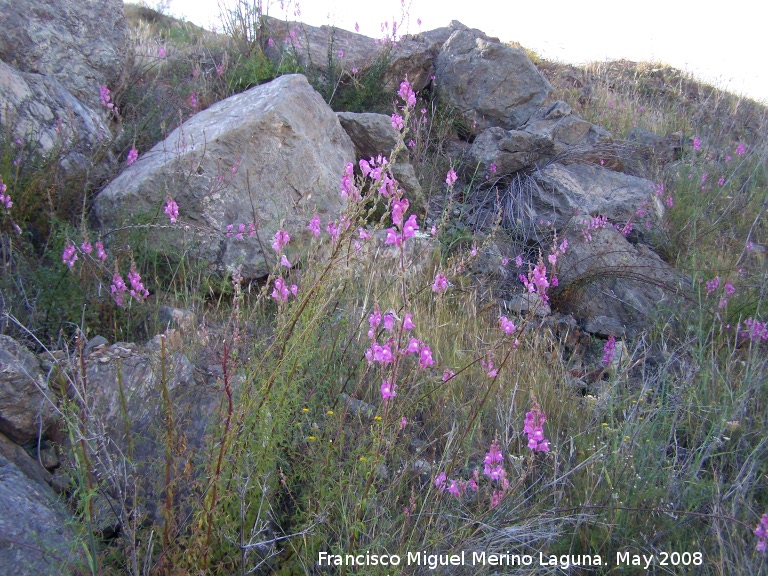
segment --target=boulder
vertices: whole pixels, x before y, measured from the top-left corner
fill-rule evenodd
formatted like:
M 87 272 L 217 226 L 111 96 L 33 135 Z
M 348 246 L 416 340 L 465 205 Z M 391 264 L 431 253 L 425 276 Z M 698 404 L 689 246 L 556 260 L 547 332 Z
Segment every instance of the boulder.
M 87 158 L 93 149 L 110 138 L 110 132 L 102 116 L 85 106 L 76 98 L 56 79 L 36 73 L 23 73 L 0 61 L 0 125 L 9 132 L 12 138 L 26 143 L 44 155 L 54 151 L 64 150 L 64 154 L 60 161 L 63 168 L 87 166 Z
M 591 241 L 578 231 L 572 231 L 567 235 L 569 246 L 565 254 L 558 259 L 559 289 L 553 293 L 553 300 L 559 312 L 572 314 L 587 329 L 599 334 L 619 336 L 625 334 L 631 335 L 648 326 L 651 319 L 665 307 L 679 304 L 679 296 L 683 291 L 683 278 L 647 246 L 630 244 L 622 234 L 613 228 L 607 226 L 591 233 Z
M 0 457 L 3 457 L 14 464 L 26 477 L 36 482 L 42 486 L 47 487 L 52 483 L 52 477 L 49 471 L 30 456 L 25 449 L 13 442 L 3 434 L 0 434 Z
M 557 101 L 550 105 L 539 108 L 532 116 L 523 128 L 526 132 L 549 138 L 555 143 L 554 152 L 561 153 L 573 146 L 590 147 L 612 143 L 613 140 L 611 134 L 601 127 L 588 122 L 573 112 L 570 106 L 563 101 Z
M 456 30 L 443 45 L 436 59 L 435 68 L 438 97 L 443 104 L 456 109 L 460 119 L 474 131 L 496 126 L 509 130 L 517 129 L 527 122 L 551 91 L 551 86 L 522 51 L 475 35 L 471 30 Z
M 56 411 L 50 401 L 45 397 L 51 395 L 46 380 L 36 356 L 24 346 L 8 336 L 0 334 L 0 431 L 16 443 L 22 444 L 46 434 L 56 418 Z
M 127 51 L 127 28 L 122 0 L 0 0 L 0 19 L 3 23 L 3 33 L 0 37 L 0 59 L 22 71 L 36 73 L 54 78 L 82 103 L 95 110 L 100 108 L 100 86 L 105 85 L 114 88 L 123 73 Z
M 220 386 L 209 385 L 196 371 L 185 355 L 174 351 L 170 345 L 166 345 L 165 368 L 160 349 L 125 343 L 117 343 L 110 346 L 96 349 L 86 359 L 88 386 L 87 398 L 89 422 L 97 423 L 102 451 L 99 462 L 109 461 L 118 466 L 127 466 L 133 473 L 141 499 L 147 506 L 146 512 L 154 517 L 157 510 L 152 508 L 163 488 L 163 476 L 155 473 L 165 455 L 167 425 L 162 380 L 164 373 L 174 421 L 174 476 L 188 463 L 199 463 L 197 457 L 203 457 L 206 433 L 211 418 L 216 418 L 223 393 Z M 177 494 L 188 493 L 190 479 L 184 480 L 178 478 Z M 110 477 L 108 469 L 98 471 L 104 477 Z
M 565 164 L 553 163 L 534 173 L 533 177 L 537 185 L 530 187 L 532 193 L 526 208 L 530 219 L 535 222 L 542 220 L 551 222 L 558 230 L 566 226 L 584 227 L 590 216 L 602 216 L 622 228 L 630 220 L 636 236 L 643 237 L 648 230 L 657 226 L 663 214 L 663 207 L 654 193 L 656 185 L 649 180 L 617 172 L 592 164 Z
M 375 39 L 334 27 L 327 26 L 317 27 L 297 22 L 288 22 L 266 17 L 265 33 L 283 48 L 268 47 L 266 53 L 276 64 L 284 57 L 283 50 L 288 51 L 308 73 L 351 75 L 362 76 L 384 64 L 381 83 L 382 90 L 394 93 L 402 80 L 407 78 L 414 90 L 421 91 L 431 83 L 434 72 L 434 60 L 443 44 L 455 29 L 467 29 L 463 24 L 453 21 L 450 26 L 413 35 L 402 36 L 397 42 Z
M 663 165 L 671 163 L 681 154 L 682 148 L 682 134 L 674 134 L 662 136 L 641 128 L 636 127 L 628 131 L 626 139 L 632 145 L 636 152 L 642 155 L 645 160 L 654 160 Z
M 239 267 L 243 279 L 250 279 L 265 276 L 278 259 L 270 245 L 277 229 L 287 230 L 292 238 L 285 251 L 291 262 L 313 235 L 305 226 L 315 212 L 324 221 L 337 218 L 344 206 L 339 187 L 346 163 L 354 161 L 354 147 L 334 113 L 302 75 L 287 75 L 219 102 L 194 116 L 136 161 L 102 191 L 95 200 L 94 210 L 102 231 L 148 218 L 168 222 L 162 211 L 166 198 L 172 197 L 178 205 L 180 225 L 158 227 L 149 240 L 153 247 L 172 258 L 190 248 L 191 240 L 197 243 L 190 254 L 192 258 L 208 263 L 210 270 L 221 272 Z M 241 225 L 244 231 L 240 238 L 236 233 Z M 235 233 L 226 234 L 230 224 Z
M 491 127 L 482 131 L 473 142 L 468 152 L 468 161 L 465 177 L 470 177 L 475 174 L 492 173 L 491 164 L 495 165 L 496 178 L 535 166 L 539 160 L 550 155 L 553 151 L 553 140 L 548 137 L 517 130 L 506 130 L 496 127 Z
M 75 519 L 66 510 L 50 487 L 28 477 L 12 462 L 0 454 L 0 508 L 4 511 L 0 515 L 0 564 L 4 574 L 19 576 L 53 576 L 82 573 L 85 568 L 79 543 L 74 529 Z

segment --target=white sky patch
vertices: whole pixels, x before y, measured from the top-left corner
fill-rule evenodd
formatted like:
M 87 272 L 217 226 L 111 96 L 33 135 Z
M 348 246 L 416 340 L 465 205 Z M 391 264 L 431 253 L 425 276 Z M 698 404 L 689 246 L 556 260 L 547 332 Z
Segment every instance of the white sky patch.
M 382 37 L 381 24 L 398 21 L 402 33 L 412 33 L 448 25 L 453 19 L 506 41 L 516 41 L 548 59 L 575 64 L 612 59 L 658 62 L 669 64 L 717 86 L 768 103 L 768 73 L 765 24 L 768 20 L 768 3 L 719 3 L 684 0 L 647 0 L 641 4 L 601 0 L 551 0 L 545 3 L 536 2 L 433 0 L 406 0 L 405 10 L 397 0 L 363 3 L 358 0 L 308 0 L 300 3 L 301 21 L 316 26 L 328 24 L 352 31 L 359 23 L 360 33 L 373 37 Z M 208 28 L 221 27 L 218 17 L 220 6 L 233 6 L 238 0 L 170 0 L 169 13 Z M 280 2 L 262 1 L 269 14 L 276 17 L 294 19 L 295 4 L 286 2 L 286 11 L 280 11 Z

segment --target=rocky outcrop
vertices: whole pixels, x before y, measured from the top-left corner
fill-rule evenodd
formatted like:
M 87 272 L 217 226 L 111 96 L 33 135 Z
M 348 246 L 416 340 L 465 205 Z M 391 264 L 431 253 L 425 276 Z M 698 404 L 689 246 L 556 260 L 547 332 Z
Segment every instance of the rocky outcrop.
M 554 144 L 551 138 L 518 130 L 507 130 L 497 127 L 492 127 L 485 130 L 478 135 L 469 149 L 467 171 L 476 172 L 480 174 L 495 173 L 497 177 L 508 175 L 536 165 L 541 160 L 551 155 L 554 149 Z
M 589 217 L 600 216 L 605 217 L 612 223 L 623 227 L 630 221 L 634 233 L 642 237 L 649 228 L 654 228 L 659 222 L 664 210 L 654 193 L 655 185 L 650 181 L 589 164 L 573 164 L 565 165 L 554 163 L 532 174 L 537 186 L 532 187 L 532 192 L 527 209 L 531 221 L 549 221 L 556 228 L 588 226 Z
M 442 103 L 455 109 L 460 117 L 471 130 L 480 130 L 494 126 L 509 130 L 517 129 L 527 122 L 551 91 L 551 86 L 522 51 L 475 35 L 471 30 L 456 30 L 443 45 L 435 61 L 437 92 Z
M 50 487 L 30 478 L 4 456 L 0 455 L 0 538 L 0 565 L 3 573 L 21 576 L 54 576 L 80 573 L 83 566 L 80 545 L 76 540 L 75 519 L 67 512 Z
M 15 442 L 21 444 L 46 434 L 55 419 L 56 413 L 51 401 L 45 396 L 50 396 L 50 391 L 36 356 L 20 343 L 5 335 L 0 335 L 0 431 Z
M 265 52 L 276 63 L 282 58 L 282 50 L 288 51 L 307 71 L 313 70 L 328 77 L 331 73 L 347 77 L 351 75 L 361 77 L 383 65 L 381 76 L 382 90 L 395 91 L 402 80 L 407 78 L 414 90 L 421 91 L 430 84 L 435 73 L 434 60 L 443 44 L 455 29 L 467 29 L 464 25 L 452 21 L 451 26 L 413 35 L 406 35 L 395 42 L 378 40 L 331 26 L 315 27 L 296 22 L 287 22 L 268 17 L 265 21 L 265 34 L 281 47 L 269 46 Z
M 526 132 L 546 137 L 554 142 L 554 153 L 564 153 L 569 147 L 578 146 L 582 149 L 601 145 L 610 144 L 613 140 L 611 134 L 604 129 L 585 120 L 573 112 L 570 106 L 562 101 L 557 101 L 549 106 L 542 107 L 537 110 L 523 128 Z
M 44 75 L 55 79 L 77 99 L 92 109 L 98 109 L 100 105 L 99 87 L 103 85 L 113 87 L 123 73 L 127 51 L 127 31 L 122 0 L 37 0 L 33 2 L 13 0 L 0 0 L 0 19 L 3 23 L 3 33 L 0 37 L 0 60 L 22 71 Z
M 590 239 L 576 230 L 568 234 L 569 246 L 567 251 L 558 261 L 559 286 L 556 301 L 560 312 L 572 314 L 583 322 L 585 328 L 603 335 L 633 334 L 642 329 L 647 328 L 651 319 L 664 308 L 679 304 L 677 300 L 682 292 L 683 278 L 647 246 L 630 244 L 621 233 L 610 226 L 591 232 Z
M 200 376 L 184 354 L 173 351 L 170 344 L 166 344 L 166 357 L 162 357 L 159 348 L 128 343 L 97 347 L 86 359 L 88 386 L 87 402 L 89 422 L 98 426 L 101 451 L 99 462 L 111 462 L 118 467 L 126 466 L 135 472 L 136 487 L 147 506 L 153 506 L 163 488 L 162 478 L 151 472 L 163 456 L 167 442 L 172 442 L 174 453 L 174 475 L 189 461 L 193 460 L 203 446 L 210 419 L 216 417 L 223 393 L 214 376 L 210 379 Z M 169 407 L 174 426 L 171 439 L 167 439 L 168 429 L 167 421 Z M 163 398 L 163 377 L 171 406 Z M 189 487 L 180 481 L 176 493 L 182 493 Z M 98 471 L 105 478 L 110 477 L 108 469 Z M 148 508 L 147 513 L 154 514 L 154 508 Z
M 47 154 L 53 151 L 64 151 L 60 161 L 64 168 L 85 166 L 88 162 L 87 157 L 100 143 L 109 139 L 110 133 L 102 115 L 85 106 L 66 89 L 58 80 L 41 74 L 21 72 L 0 61 L 0 124 L 9 131 L 13 139 L 34 147 L 38 153 Z
M 354 161 L 354 147 L 333 112 L 302 75 L 287 75 L 224 100 L 197 114 L 140 158 L 102 191 L 95 200 L 95 212 L 102 230 L 137 222 L 137 218 L 156 217 L 167 223 L 169 219 L 162 214 L 166 198 L 173 197 L 179 208 L 179 226 L 161 228 L 150 239 L 153 247 L 170 257 L 182 253 L 192 241 L 197 244 L 192 257 L 210 263 L 210 268 L 219 272 L 238 268 L 245 279 L 263 277 L 278 260 L 270 245 L 277 229 L 287 230 L 292 239 L 286 250 L 291 262 L 313 235 L 305 226 L 315 212 L 325 221 L 338 217 L 343 206 L 338 187 L 346 163 Z M 236 233 L 241 225 L 244 231 L 241 238 L 226 232 L 231 224 Z

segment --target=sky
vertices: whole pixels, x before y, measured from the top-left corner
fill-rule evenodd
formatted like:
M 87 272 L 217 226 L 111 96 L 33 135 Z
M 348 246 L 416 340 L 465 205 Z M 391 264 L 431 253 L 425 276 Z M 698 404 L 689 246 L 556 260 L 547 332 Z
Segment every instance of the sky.
M 400 31 L 413 33 L 448 25 L 453 19 L 505 41 L 516 41 L 545 58 L 573 64 L 619 59 L 665 63 L 690 73 L 700 79 L 729 90 L 768 103 L 768 41 L 765 27 L 768 20 L 768 3 L 738 1 L 729 3 L 682 0 L 648 0 L 630 3 L 613 0 L 550 0 L 546 2 L 503 0 L 405 0 L 405 7 L 397 0 L 380 0 L 366 4 L 356 0 L 301 0 L 299 19 L 294 16 L 296 3 L 286 0 L 283 12 L 280 2 L 260 1 L 271 16 L 300 20 L 311 25 L 332 25 L 352 31 L 357 23 L 362 34 L 373 37 L 382 37 L 381 24 L 398 21 Z M 221 27 L 218 17 L 221 6 L 231 6 L 238 2 L 256 3 L 260 0 L 164 0 L 166 12 L 208 28 Z M 159 0 L 145 0 L 151 6 Z

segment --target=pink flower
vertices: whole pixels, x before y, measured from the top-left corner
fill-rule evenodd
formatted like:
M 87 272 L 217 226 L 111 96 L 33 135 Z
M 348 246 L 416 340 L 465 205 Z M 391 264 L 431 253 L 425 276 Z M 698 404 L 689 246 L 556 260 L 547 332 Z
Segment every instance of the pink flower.
M 726 295 L 731 296 L 735 293 L 735 289 L 731 282 L 727 280 L 724 286 L 724 291 Z
M 290 262 L 284 254 L 283 254 L 281 258 L 280 265 L 289 268 L 291 267 L 291 263 Z
M 386 313 L 383 318 L 383 323 L 385 330 L 391 333 L 394 328 L 394 321 L 395 319 L 392 313 Z
M 83 242 L 80 247 L 83 252 L 87 254 L 91 253 L 93 248 L 91 244 L 88 239 L 89 238 L 84 238 Z
M 166 50 L 164 46 L 160 46 L 158 49 L 158 55 L 161 59 L 166 57 Z
M 446 182 L 449 186 L 451 186 L 455 183 L 457 179 L 457 175 L 455 171 L 452 169 L 447 173 Z
M 549 452 L 549 441 L 544 438 L 543 425 L 546 420 L 546 415 L 535 404 L 533 409 L 526 414 L 524 432 L 529 438 L 528 446 L 532 451 Z
M 269 38 L 268 39 L 267 44 L 270 48 L 274 47 L 275 43 L 272 37 L 271 37 Z
M 380 386 L 380 390 L 383 400 L 386 401 L 396 396 L 396 391 L 397 385 L 392 385 L 389 381 L 384 380 Z
M 97 257 L 102 261 L 102 263 L 106 260 L 107 256 L 106 252 L 105 252 L 103 244 L 100 240 L 95 243 L 96 253 Z
M 742 143 L 739 143 L 736 150 L 736 154 L 740 156 L 745 154 L 746 150 L 746 146 Z
M 611 335 L 604 346 L 604 355 L 602 359 L 602 364 L 607 367 L 612 364 L 615 354 L 615 338 Z
M 403 120 L 403 118 L 399 115 L 395 113 L 393 113 L 391 117 L 392 126 L 398 131 L 402 131 L 404 127 Z
M 280 277 L 275 279 L 273 291 L 270 296 L 279 302 L 286 302 L 288 298 L 289 293 L 289 289 L 286 285 L 284 279 Z
M 63 251 L 62 256 L 62 260 L 65 265 L 72 269 L 75 263 L 78 259 L 75 246 L 70 242 L 68 241 Z
M 398 94 L 401 98 L 406 104 L 409 108 L 413 108 L 416 103 L 416 98 L 415 94 L 407 80 L 400 83 L 400 88 Z
M 386 230 L 387 234 L 385 241 L 385 244 L 389 245 L 393 245 L 397 247 L 401 247 L 403 239 L 402 235 L 398 233 L 396 229 L 390 228 Z
M 404 213 L 408 210 L 409 204 L 408 200 L 404 198 L 400 200 L 397 199 L 392 201 L 392 220 L 394 224 L 398 226 L 402 224 L 403 220 Z
M 320 229 L 320 219 L 318 215 L 314 215 L 310 220 L 307 226 L 308 229 L 312 232 L 315 237 L 319 237 L 321 232 Z
M 331 237 L 332 240 L 335 241 L 339 238 L 340 234 L 340 229 L 338 225 L 334 222 L 329 222 L 326 228 L 327 231 Z
M 418 353 L 421 345 L 421 342 L 416 338 L 410 338 L 407 346 L 404 352 L 406 354 L 414 354 Z
M 430 347 L 422 344 L 420 351 L 420 368 L 424 369 L 435 364 L 435 363 L 432 357 L 432 353 Z
M 102 105 L 108 109 L 112 110 L 114 108 L 114 104 L 110 101 L 111 99 L 111 95 L 110 91 L 108 87 L 104 85 L 105 86 L 100 86 L 100 100 Z
M 444 491 L 445 489 L 445 485 L 447 478 L 445 472 L 442 472 L 435 478 L 434 482 L 435 486 L 441 490 L 439 491 Z
M 129 292 L 131 296 L 135 298 L 138 302 L 149 296 L 148 290 L 144 287 L 139 274 L 133 265 L 129 273 L 128 272 L 128 277 L 131 288 Z
M 442 381 L 446 382 L 454 378 L 455 377 L 455 373 L 453 370 L 449 369 L 445 369 L 443 374 Z
M 290 236 L 285 230 L 278 229 L 274 236 L 272 246 L 276 253 L 280 254 L 283 248 L 290 240 Z
M 694 136 L 693 147 L 693 148 L 695 151 L 699 151 L 701 147 L 701 142 L 698 136 L 696 136 L 695 138 Z
M 419 229 L 417 222 L 417 218 L 415 214 L 412 214 L 408 219 L 405 224 L 403 228 L 403 239 L 406 240 L 414 236 L 415 235 L 415 231 Z
M 138 157 L 138 153 L 136 149 L 135 148 L 131 148 L 131 149 L 128 153 L 126 159 L 126 166 L 130 166 L 136 161 Z
M 437 293 L 440 293 L 448 289 L 448 282 L 446 277 L 442 274 L 438 273 L 435 278 L 432 286 L 432 290 Z
M 720 284 L 720 278 L 721 277 L 717 276 L 705 284 L 707 293 L 708 296 L 718 288 Z
M 501 316 L 499 319 L 501 329 L 507 334 L 511 334 L 515 332 L 516 328 L 513 322 L 509 320 L 506 316 Z
M 127 291 L 127 288 L 120 274 L 116 272 L 113 276 L 112 281 L 113 282 L 110 288 L 111 292 L 113 295 L 118 306 L 123 307 L 123 300 L 122 296 L 125 291 Z
M 171 223 L 176 223 L 178 218 L 179 212 L 179 208 L 177 204 L 174 199 L 169 197 L 167 201 L 165 206 L 164 213 L 168 216 Z
M 344 56 L 344 52 L 343 50 L 339 50 L 337 54 L 339 59 L 342 59 Z
M 515 263 L 518 268 L 522 267 L 523 264 L 523 260 L 521 255 L 518 255 L 515 259 Z
M 198 101 L 195 93 L 191 92 L 189 95 L 188 100 L 189 104 L 192 109 L 197 109 L 198 105 Z

